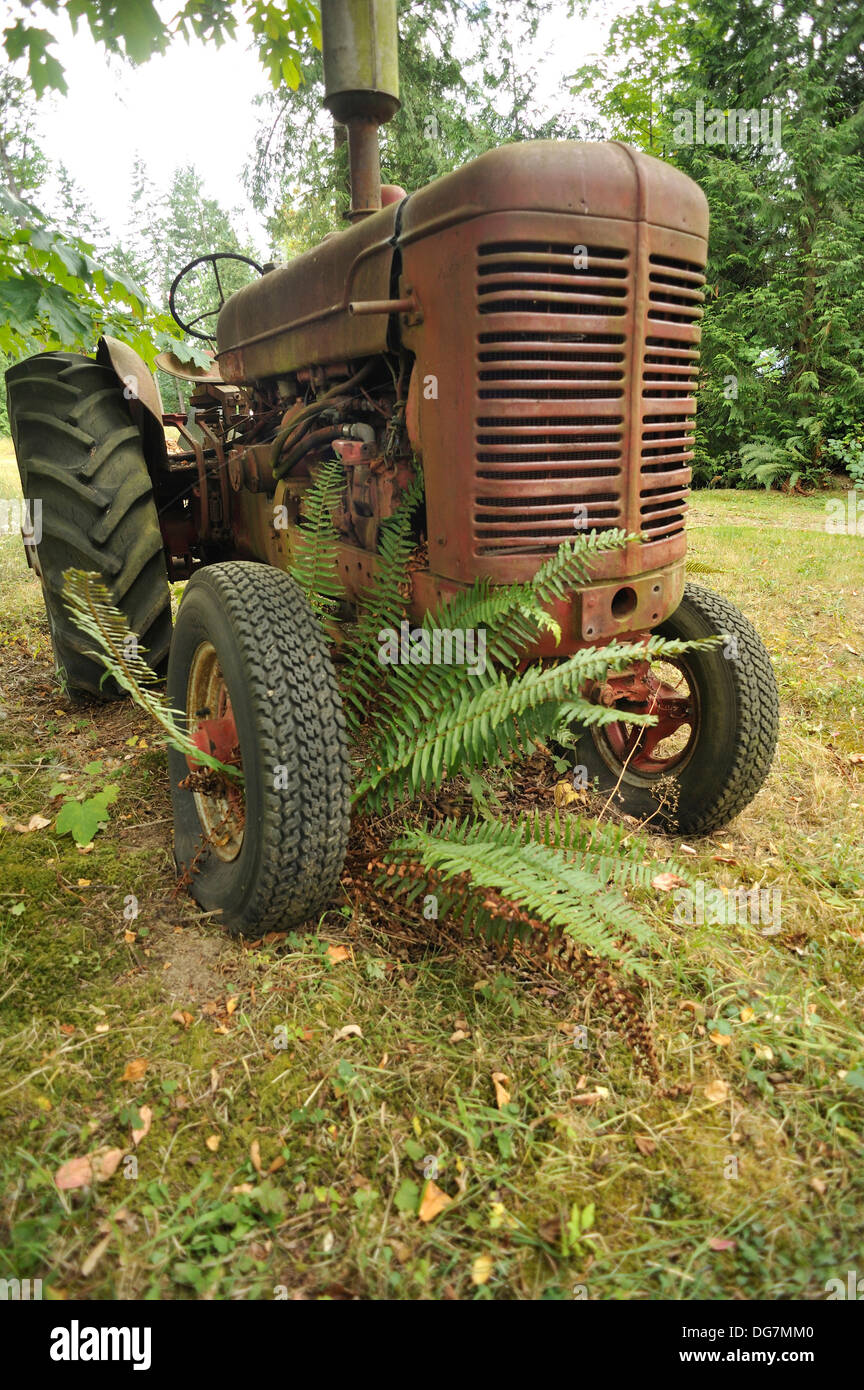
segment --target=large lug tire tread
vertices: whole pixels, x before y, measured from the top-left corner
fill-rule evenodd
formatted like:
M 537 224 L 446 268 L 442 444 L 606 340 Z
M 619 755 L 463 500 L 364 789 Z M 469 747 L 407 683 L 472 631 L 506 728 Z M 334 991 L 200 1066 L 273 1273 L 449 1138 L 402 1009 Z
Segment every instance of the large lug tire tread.
M 196 650 L 206 640 L 215 646 L 237 724 L 245 781 L 246 827 L 239 857 L 226 863 L 206 847 L 192 792 L 178 786 L 189 771 L 183 754 L 169 749 L 169 768 L 175 820 L 175 856 L 179 870 L 189 872 L 191 893 L 206 911 L 221 911 L 221 920 L 234 933 L 255 938 L 269 930 L 287 930 L 317 917 L 329 904 L 337 888 L 348 844 L 351 778 L 346 725 L 338 684 L 323 631 L 298 584 L 283 571 L 253 562 L 236 561 L 211 565 L 196 573 L 187 586 L 178 613 L 168 670 L 168 696 L 171 706 L 185 715 L 189 674 Z M 275 777 L 277 767 L 287 769 L 281 778 Z
M 6 374 L 10 425 L 25 497 L 42 499 L 42 540 L 36 548 L 56 660 L 71 692 L 118 699 L 126 693 L 106 675 L 102 662 L 92 655 L 93 644 L 72 621 L 62 601 L 63 572 L 70 567 L 99 572 L 145 651 L 145 658 L 155 671 L 164 673 L 171 636 L 171 599 L 159 520 L 139 432 L 130 417 L 123 390 L 112 371 L 77 353 L 42 353 L 10 368 Z
M 727 599 L 698 585 L 687 582 L 680 607 L 657 631 L 663 637 L 690 640 L 723 633 L 735 639 L 738 659 L 726 659 L 723 646 L 688 656 L 697 686 L 702 713 L 699 733 L 688 763 L 680 771 L 667 774 L 677 781 L 678 805 L 667 813 L 645 779 L 630 778 L 626 772 L 613 802 L 620 809 L 661 828 L 694 834 L 707 834 L 726 825 L 753 800 L 769 774 L 776 750 L 779 726 L 779 700 L 776 679 L 769 654 L 751 622 Z M 598 751 L 594 738 L 603 736 L 584 730 L 577 745 L 576 761 L 586 766 L 589 778 L 597 778 L 602 791 L 612 791 L 618 779 Z

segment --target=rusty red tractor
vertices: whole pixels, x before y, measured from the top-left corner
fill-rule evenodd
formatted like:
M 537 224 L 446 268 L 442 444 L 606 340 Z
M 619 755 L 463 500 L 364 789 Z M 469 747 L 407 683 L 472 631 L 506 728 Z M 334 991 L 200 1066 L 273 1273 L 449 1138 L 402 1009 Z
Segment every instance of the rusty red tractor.
M 590 582 L 555 609 L 564 639 L 534 653 L 547 659 L 650 632 L 687 639 L 723 634 L 723 645 L 691 652 L 659 671 L 646 660 L 593 693 L 609 706 L 658 716 L 652 728 L 615 723 L 579 731 L 575 761 L 630 814 L 694 834 L 720 827 L 751 801 L 770 769 L 777 737 L 777 688 L 768 654 L 750 623 L 726 600 L 685 581 L 685 533 L 708 225 L 706 199 L 682 172 L 621 143 L 535 142 L 502 146 L 410 195 L 380 182 L 377 130 L 398 108 L 395 0 L 323 0 L 326 107 L 348 130 L 352 224 L 286 265 L 270 266 L 225 300 L 223 257 L 211 257 L 217 306 L 182 327 L 216 342 L 209 370 L 162 363 L 186 378 L 195 417 L 164 415 L 157 385 L 139 357 L 114 339 L 102 339 L 94 356 L 41 353 L 7 372 L 11 424 L 26 496 L 42 499 L 42 537 L 27 554 L 43 585 L 56 660 L 71 691 L 103 696 L 103 669 L 61 602 L 62 575 L 69 566 L 99 572 L 125 615 L 201 747 L 242 759 L 245 805 L 240 817 L 218 792 L 189 785 L 187 761 L 169 752 L 178 867 L 193 867 L 192 893 L 234 929 L 251 935 L 307 920 L 332 898 L 347 847 L 351 769 L 335 668 L 320 624 L 288 570 L 298 542 L 301 501 L 323 459 L 341 459 L 345 483 L 336 512 L 341 579 L 354 597 L 373 579 L 379 532 L 422 465 L 426 501 L 415 513 L 415 535 L 429 557 L 413 574 L 412 616 L 418 618 L 482 575 L 497 583 L 529 580 L 543 560 L 579 532 L 620 528 L 639 537 L 599 558 Z M 169 582 L 188 580 L 172 632 Z M 178 429 L 182 446 L 166 447 L 166 425 Z

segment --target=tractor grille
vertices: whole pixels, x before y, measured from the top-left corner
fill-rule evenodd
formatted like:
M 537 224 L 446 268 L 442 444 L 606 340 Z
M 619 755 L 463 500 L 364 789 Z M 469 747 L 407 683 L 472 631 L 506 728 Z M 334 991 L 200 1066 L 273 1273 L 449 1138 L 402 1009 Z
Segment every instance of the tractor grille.
M 477 488 L 474 516 L 475 550 L 479 555 L 546 554 L 585 529 L 606 530 L 621 524 L 625 395 L 625 319 L 630 307 L 630 253 L 616 248 L 589 247 L 576 269 L 573 244 L 512 240 L 478 247 L 476 298 L 478 320 L 475 449 Z
M 589 246 L 577 265 L 572 243 L 523 240 L 478 246 L 476 285 L 476 375 L 474 441 L 476 489 L 473 520 L 475 553 L 482 556 L 545 555 L 586 529 L 602 531 L 621 526 L 661 540 L 683 529 L 692 445 L 693 402 L 704 277 L 699 265 L 651 254 L 645 322 L 632 328 L 635 251 L 607 246 Z M 637 427 L 641 415 L 639 488 L 628 493 L 628 416 Z
M 642 363 L 642 396 L 640 530 L 651 539 L 666 539 L 680 533 L 684 527 L 694 437 L 695 391 L 698 366 L 699 321 L 702 316 L 704 273 L 699 265 L 665 255 L 649 255 L 649 288 Z

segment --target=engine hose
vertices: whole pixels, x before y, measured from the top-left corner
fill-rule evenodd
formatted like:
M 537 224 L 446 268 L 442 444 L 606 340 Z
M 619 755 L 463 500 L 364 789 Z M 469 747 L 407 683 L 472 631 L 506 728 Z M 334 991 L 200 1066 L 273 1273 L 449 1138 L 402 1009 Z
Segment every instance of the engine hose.
M 326 407 L 328 400 L 335 396 L 347 393 L 366 379 L 375 366 L 375 358 L 366 362 L 362 368 L 346 382 L 337 383 L 323 396 L 312 402 L 297 414 L 288 426 L 286 426 L 275 436 L 272 447 L 270 461 L 275 477 L 281 476 L 282 470 L 277 468 L 281 452 L 286 442 L 295 432 L 299 425 Z
M 336 425 L 325 427 L 303 436 L 287 455 L 280 459 L 278 471 L 273 472 L 276 479 L 281 479 L 307 454 L 317 450 L 343 435 L 343 426 Z

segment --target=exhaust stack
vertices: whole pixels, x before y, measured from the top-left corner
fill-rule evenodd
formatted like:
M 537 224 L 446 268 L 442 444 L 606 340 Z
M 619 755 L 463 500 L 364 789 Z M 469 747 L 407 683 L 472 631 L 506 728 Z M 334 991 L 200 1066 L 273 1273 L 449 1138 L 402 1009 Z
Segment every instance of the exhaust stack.
M 336 121 L 347 126 L 351 195 L 350 221 L 355 222 L 381 208 L 381 190 L 378 127 L 391 119 L 399 107 L 397 13 L 396 0 L 322 0 L 321 11 L 325 91 L 324 104 Z

